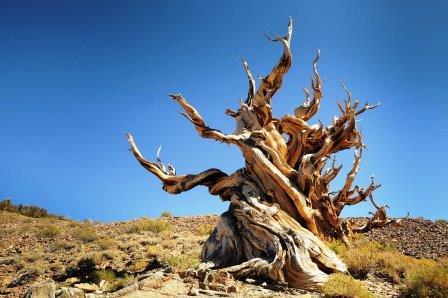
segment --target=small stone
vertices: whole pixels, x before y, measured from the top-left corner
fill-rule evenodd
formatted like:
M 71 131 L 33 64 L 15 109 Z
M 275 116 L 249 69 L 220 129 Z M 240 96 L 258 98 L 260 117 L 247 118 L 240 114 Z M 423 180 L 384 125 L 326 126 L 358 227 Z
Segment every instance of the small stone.
M 86 292 L 94 292 L 99 290 L 99 288 L 98 286 L 94 284 L 84 283 L 79 283 L 74 285 L 74 287 L 75 287 L 82 290 Z

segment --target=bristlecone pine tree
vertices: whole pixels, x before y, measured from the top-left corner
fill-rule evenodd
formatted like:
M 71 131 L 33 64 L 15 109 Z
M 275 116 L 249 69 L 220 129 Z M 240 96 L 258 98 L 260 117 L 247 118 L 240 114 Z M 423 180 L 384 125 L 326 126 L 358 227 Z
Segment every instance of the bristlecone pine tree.
M 305 99 L 303 104 L 295 109 L 293 114 L 277 119 L 272 116 L 271 99 L 281 86 L 283 77 L 290 68 L 292 59 L 290 47 L 292 31 L 292 20 L 290 20 L 286 36 L 278 36 L 269 39 L 283 44 L 283 54 L 271 73 L 261 80 L 258 90 L 247 63 L 243 60 L 243 66 L 249 81 L 248 99 L 241 103 L 238 111 L 227 110 L 226 114 L 236 119 L 236 131 L 232 134 L 226 134 L 207 125 L 197 110 L 180 94 L 173 94 L 169 96 L 181 105 L 187 118 L 195 127 L 200 136 L 238 146 L 245 159 L 245 166 L 230 175 L 213 168 L 197 174 L 176 175 L 173 165 L 163 165 L 158 155 L 156 163 L 146 160 L 140 152 L 131 134 L 127 133 L 132 152 L 142 166 L 162 181 L 164 190 L 174 195 L 201 185 L 208 187 L 210 193 L 230 202 L 229 210 L 222 214 L 217 226 L 203 246 L 202 260 L 210 269 L 227 272 L 238 278 L 252 276 L 286 283 L 291 286 L 306 289 L 318 289 L 325 281 L 330 272 L 347 272 L 346 265 L 320 240 L 324 238 L 338 238 L 348 244 L 351 231 L 365 231 L 397 221 L 388 219 L 384 208 L 373 203 L 372 192 L 380 186 L 373 181 L 366 189 L 352 185 L 357 174 L 364 145 L 356 123 L 356 116 L 379 105 L 360 105 L 358 101 L 353 101 L 350 92 L 342 85 L 348 95 L 343 104 L 338 103 L 340 116 L 334 118 L 331 125 L 325 126 L 321 123 L 310 125 L 309 121 L 318 111 L 322 97 L 322 82 L 317 67 L 320 53 L 318 49 L 312 65 L 314 77 L 311 82 L 312 95 L 304 88 Z M 344 207 L 365 201 L 369 196 L 377 211 L 364 226 L 355 226 L 339 217 Z M 337 152 L 355 147 L 354 163 L 347 175 L 343 188 L 336 192 L 330 192 L 329 185 L 342 169 L 336 166 L 334 156 Z M 329 168 L 323 169 L 328 162 Z

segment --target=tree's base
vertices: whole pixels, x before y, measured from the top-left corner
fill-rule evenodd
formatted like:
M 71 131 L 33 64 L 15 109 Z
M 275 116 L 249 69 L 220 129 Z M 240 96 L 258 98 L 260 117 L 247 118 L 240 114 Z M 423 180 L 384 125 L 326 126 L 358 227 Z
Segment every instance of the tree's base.
M 222 214 L 218 224 L 203 247 L 202 254 L 202 262 L 209 262 L 211 269 L 228 272 L 237 278 L 251 277 L 264 278 L 275 281 L 284 282 L 293 287 L 311 290 L 319 289 L 326 280 L 329 273 L 338 272 L 347 272 L 346 266 L 333 251 L 326 247 L 324 243 L 287 214 L 279 208 L 260 202 L 259 198 L 248 196 L 241 198 L 234 196 L 228 211 Z

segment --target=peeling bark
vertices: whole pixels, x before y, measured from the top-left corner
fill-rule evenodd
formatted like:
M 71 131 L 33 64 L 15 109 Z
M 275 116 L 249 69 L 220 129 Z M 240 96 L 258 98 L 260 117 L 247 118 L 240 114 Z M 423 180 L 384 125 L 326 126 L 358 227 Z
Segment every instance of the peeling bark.
M 175 195 L 199 185 L 207 186 L 210 193 L 230 202 L 229 210 L 223 213 L 217 226 L 203 247 L 202 260 L 212 269 L 229 273 L 237 277 L 255 276 L 286 283 L 294 287 L 317 290 L 324 282 L 330 272 L 347 272 L 346 266 L 320 239 L 327 237 L 339 238 L 348 244 L 348 236 L 351 231 L 363 231 L 388 224 L 394 221 L 387 219 L 385 208 L 375 205 L 372 194 L 380 185 L 373 182 L 365 189 L 353 184 L 358 173 L 364 145 L 356 123 L 357 116 L 378 106 L 366 104 L 359 109 L 359 101 L 352 101 L 352 97 L 345 85 L 341 84 L 347 94 L 347 99 L 338 105 L 341 114 L 327 127 L 320 122 L 311 125 L 308 121 L 318 112 L 323 96 L 323 84 L 318 71 L 319 49 L 312 64 L 313 77 L 311 81 L 312 97 L 305 87 L 305 102 L 294 110 L 294 114 L 277 119 L 272 116 L 271 106 L 272 98 L 282 85 L 283 78 L 290 68 L 292 60 L 291 50 L 292 24 L 290 19 L 287 35 L 268 39 L 283 44 L 283 52 L 277 64 L 269 74 L 261 80 L 258 90 L 247 62 L 243 60 L 243 67 L 249 82 L 248 96 L 237 111 L 227 110 L 226 114 L 236 119 L 236 131 L 231 135 L 207 126 L 198 111 L 180 94 L 169 95 L 185 110 L 183 114 L 194 126 L 200 136 L 239 147 L 245 160 L 244 167 L 230 175 L 216 169 L 210 169 L 198 174 L 177 175 L 173 166 L 163 164 L 158 156 L 158 162 L 147 161 L 140 152 L 132 136 L 127 133 L 132 152 L 141 165 L 162 181 L 164 190 Z M 353 227 L 339 217 L 343 208 L 364 201 L 368 196 L 378 211 L 363 227 Z M 330 192 L 330 183 L 340 173 L 342 166 L 335 166 L 335 156 L 340 150 L 355 149 L 354 163 L 341 190 Z M 331 166 L 325 170 L 328 160 L 332 160 Z

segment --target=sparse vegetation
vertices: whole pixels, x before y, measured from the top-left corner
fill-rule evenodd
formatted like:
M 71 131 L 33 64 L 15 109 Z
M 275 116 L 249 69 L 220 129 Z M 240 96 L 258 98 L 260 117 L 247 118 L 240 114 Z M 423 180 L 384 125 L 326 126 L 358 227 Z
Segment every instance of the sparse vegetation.
M 345 297 L 368 298 L 373 298 L 374 296 L 363 286 L 361 282 L 347 275 L 341 274 L 331 274 L 323 287 L 323 292 L 326 297 Z
M 159 266 L 171 266 L 175 272 L 181 273 L 188 268 L 194 268 L 200 263 L 199 254 L 201 245 L 214 225 L 217 217 L 188 218 L 188 225 L 180 218 L 149 219 L 145 218 L 124 223 L 112 224 L 100 224 L 92 222 L 58 221 L 52 218 L 43 218 L 37 219 L 25 217 L 12 213 L 0 212 L 0 274 L 5 275 L 10 282 L 22 274 L 29 277 L 23 284 L 13 287 L 4 287 L 5 291 L 18 291 L 16 287 L 27 287 L 41 278 L 56 277 L 61 276 L 62 283 L 69 277 L 77 277 L 82 282 L 94 283 L 98 285 L 101 280 L 107 281 L 105 292 L 115 291 L 135 281 L 138 277 Z M 427 294 L 437 297 L 442 290 L 446 276 L 442 268 L 433 261 L 424 259 L 418 260 L 403 255 L 391 246 L 372 241 L 364 236 L 356 236 L 349 250 L 341 241 L 329 240 L 325 243 L 338 254 L 349 266 L 350 271 L 359 278 L 372 274 L 379 282 L 391 281 L 397 284 L 393 286 L 396 292 L 403 283 L 407 285 L 402 290 L 403 295 L 415 297 Z M 345 276 L 340 280 L 332 280 L 340 277 L 332 277 L 326 286 L 328 295 L 349 295 L 349 291 L 358 291 L 359 284 Z M 157 280 L 151 287 L 160 288 L 164 283 L 163 278 Z M 47 232 L 45 237 L 41 235 L 42 231 L 53 230 L 54 226 L 59 232 Z M 131 233 L 123 233 L 131 227 L 135 230 Z M 359 281 L 367 285 L 372 279 L 365 281 Z M 334 282 L 340 282 L 340 286 L 336 287 Z M 26 242 L 21 241 L 23 235 Z M 334 289 L 330 288 L 333 282 Z M 17 296 L 5 294 L 12 297 Z

